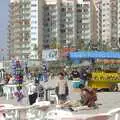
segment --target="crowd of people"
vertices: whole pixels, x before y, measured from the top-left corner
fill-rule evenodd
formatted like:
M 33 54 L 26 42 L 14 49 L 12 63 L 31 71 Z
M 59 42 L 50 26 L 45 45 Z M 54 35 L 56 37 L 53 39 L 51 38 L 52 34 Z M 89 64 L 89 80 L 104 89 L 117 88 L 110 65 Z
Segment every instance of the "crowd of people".
M 79 70 L 78 71 L 75 67 L 71 72 L 67 72 L 64 70 L 63 70 L 57 74 L 58 80 L 55 88 L 55 92 L 58 98 L 59 102 L 59 104 L 63 104 L 69 99 L 67 99 L 70 93 L 70 89 L 68 85 L 68 81 L 67 80 L 70 80 L 78 79 L 80 82 L 80 87 L 79 85 L 81 99 L 80 101 L 82 105 L 88 105 L 86 106 L 91 107 L 95 105 L 95 102 L 97 99 L 96 91 L 94 89 L 90 88 L 87 87 L 87 83 L 91 78 L 91 73 L 88 67 L 87 69 L 82 68 Z M 30 105 L 34 104 L 39 97 L 39 100 L 43 100 L 44 96 L 44 86 L 41 85 L 39 81 L 42 80 L 42 73 L 40 73 L 36 76 L 38 77 L 34 76 L 33 75 L 34 80 L 34 84 L 31 84 L 29 87 L 28 96 L 29 94 L 29 101 Z M 11 74 L 6 73 L 4 77 L 5 81 L 5 84 L 13 84 L 15 83 L 14 78 Z M 55 75 L 54 73 L 50 73 L 49 76 L 50 79 L 54 79 Z M 29 75 L 29 79 L 30 78 L 33 77 Z M 66 77 L 67 79 L 66 81 Z

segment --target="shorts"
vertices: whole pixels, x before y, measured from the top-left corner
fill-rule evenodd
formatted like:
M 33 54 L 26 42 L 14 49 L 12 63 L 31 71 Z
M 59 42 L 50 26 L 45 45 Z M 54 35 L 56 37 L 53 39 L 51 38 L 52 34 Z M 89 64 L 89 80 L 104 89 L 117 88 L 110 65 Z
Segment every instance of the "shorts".
M 34 94 L 29 95 L 29 101 L 30 105 L 34 104 L 36 101 L 37 97 L 37 93 L 32 93 Z

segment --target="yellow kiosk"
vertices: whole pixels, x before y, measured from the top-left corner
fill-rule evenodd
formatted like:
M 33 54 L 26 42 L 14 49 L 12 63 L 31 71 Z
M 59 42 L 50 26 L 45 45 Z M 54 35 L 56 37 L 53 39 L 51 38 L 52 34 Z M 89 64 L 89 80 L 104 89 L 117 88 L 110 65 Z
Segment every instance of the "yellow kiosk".
M 119 84 L 120 82 L 120 73 L 113 73 L 99 72 L 93 72 L 92 75 L 92 79 L 88 82 L 88 86 L 94 88 L 107 88 L 111 90 L 117 89 L 115 88 L 118 82 Z

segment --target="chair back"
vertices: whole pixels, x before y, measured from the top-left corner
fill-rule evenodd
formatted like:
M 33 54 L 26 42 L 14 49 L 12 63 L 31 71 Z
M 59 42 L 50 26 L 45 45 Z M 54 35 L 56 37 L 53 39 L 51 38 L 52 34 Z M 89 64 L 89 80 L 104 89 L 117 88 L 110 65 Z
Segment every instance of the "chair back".
M 62 117 L 69 116 L 73 115 L 72 114 L 70 111 L 66 111 L 58 109 L 54 110 L 52 110 L 48 112 L 45 118 L 47 120 L 62 120 Z
M 5 120 L 5 116 L 4 118 L 3 113 L 0 112 L 0 120 Z
M 107 114 L 99 114 L 93 115 L 89 115 L 85 114 L 87 115 L 76 115 L 63 117 L 61 120 L 109 120 L 109 119 L 111 116 Z
M 3 86 L 3 93 L 6 95 L 11 93 L 10 88 L 6 87 L 8 86 Z
M 98 114 L 100 115 L 95 115 L 91 117 L 89 117 L 85 120 L 109 120 L 109 119 L 111 116 L 107 114 Z
M 111 115 L 114 119 L 115 120 L 120 120 L 120 108 L 116 108 L 111 110 L 108 112 L 108 115 Z
M 56 104 L 59 104 L 58 96 L 56 94 L 54 90 L 51 90 L 49 93 L 50 100 L 54 98 L 54 99 L 56 102 Z

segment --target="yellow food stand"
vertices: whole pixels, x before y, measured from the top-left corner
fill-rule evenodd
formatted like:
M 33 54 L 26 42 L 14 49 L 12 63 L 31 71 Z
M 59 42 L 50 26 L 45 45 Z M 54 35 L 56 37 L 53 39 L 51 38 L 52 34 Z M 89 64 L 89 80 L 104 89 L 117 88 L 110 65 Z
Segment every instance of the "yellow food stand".
M 118 83 L 120 83 L 120 73 L 113 73 L 99 72 L 93 72 L 92 75 L 92 79 L 88 82 L 88 86 L 94 88 L 106 88 L 113 89 L 113 86 Z

